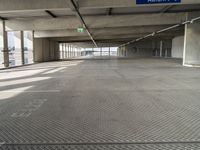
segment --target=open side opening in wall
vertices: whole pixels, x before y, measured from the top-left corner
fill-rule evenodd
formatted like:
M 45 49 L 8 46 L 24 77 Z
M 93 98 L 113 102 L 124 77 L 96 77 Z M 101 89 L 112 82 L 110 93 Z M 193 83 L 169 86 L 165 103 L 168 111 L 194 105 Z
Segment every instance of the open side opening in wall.
M 116 56 L 118 55 L 117 51 L 118 47 L 108 47 L 110 46 L 104 47 L 100 47 L 96 48 L 92 47 L 85 47 L 77 46 L 76 44 L 70 43 L 60 43 L 59 48 L 60 55 L 60 59 L 66 59 L 79 58 L 83 59 L 86 58 L 103 57 L 101 56 L 105 57 Z
M 60 43 L 59 46 L 59 51 L 60 55 L 59 58 L 62 59 L 68 59 L 81 57 L 82 48 L 78 46 L 68 43 Z
M 32 32 L 30 31 L 23 31 L 25 32 L 17 31 L 7 32 L 8 36 L 8 41 L 9 59 L 9 67 L 22 66 L 20 65 L 28 64 L 32 64 L 33 62 L 33 39 Z
M 4 57 L 3 53 L 4 49 L 3 42 L 3 35 L 1 30 L 0 33 L 0 68 L 4 68 Z

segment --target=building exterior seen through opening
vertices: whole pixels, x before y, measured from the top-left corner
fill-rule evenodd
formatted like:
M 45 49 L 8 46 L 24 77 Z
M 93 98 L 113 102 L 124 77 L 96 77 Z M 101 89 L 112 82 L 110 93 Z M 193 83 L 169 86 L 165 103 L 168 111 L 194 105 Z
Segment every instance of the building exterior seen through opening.
M 118 56 L 117 49 L 119 48 L 115 47 L 109 47 L 93 48 L 85 48 L 77 47 L 68 43 L 60 43 L 59 46 L 60 59 L 77 58 L 82 58 L 98 56 L 98 57 L 103 56 Z
M 0 150 L 137 150 L 200 150 L 200 41 L 200 0 L 74 0 L 0 0 Z

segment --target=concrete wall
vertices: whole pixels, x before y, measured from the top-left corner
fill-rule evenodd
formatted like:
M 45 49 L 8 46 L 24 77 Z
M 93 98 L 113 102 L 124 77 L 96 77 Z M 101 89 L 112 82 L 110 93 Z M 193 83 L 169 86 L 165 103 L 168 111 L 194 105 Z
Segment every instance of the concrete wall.
M 186 66 L 200 66 L 200 21 L 198 20 L 199 21 L 195 21 L 191 24 L 189 24 L 185 25 L 185 31 L 184 46 L 183 61 L 183 65 Z M 190 20 L 195 19 L 193 18 L 198 18 L 200 15 L 200 10 L 199 12 L 195 12 L 187 13 L 187 19 Z
M 190 24 L 186 25 L 185 42 L 185 52 L 184 56 L 185 54 L 184 62 L 185 64 L 194 65 L 200 65 L 200 23 L 193 23 L 195 24 Z
M 153 52 L 153 48 L 152 41 L 143 41 L 141 42 L 140 42 L 128 45 L 119 49 L 119 52 L 120 56 L 131 57 L 151 57 Z
M 129 57 L 151 57 L 153 52 L 151 51 L 153 51 L 150 45 L 149 44 L 149 43 L 144 44 L 140 43 L 141 44 L 131 45 L 127 46 L 126 49 L 126 56 Z
M 172 41 L 172 57 L 175 58 L 183 58 L 183 54 L 184 44 L 184 36 L 177 36 L 179 37 L 175 37 Z
M 119 56 L 132 57 L 150 57 L 154 56 L 165 57 L 170 57 L 171 55 L 172 40 L 169 40 L 154 39 L 150 40 L 147 40 L 143 41 L 128 45 L 125 47 L 120 48 L 118 52 Z M 162 42 L 162 48 L 161 45 L 161 40 Z
M 58 60 L 59 58 L 59 45 L 56 41 L 52 41 L 48 39 L 44 38 L 40 39 L 42 38 L 35 38 L 34 41 L 34 61 L 37 62 L 42 62 Z

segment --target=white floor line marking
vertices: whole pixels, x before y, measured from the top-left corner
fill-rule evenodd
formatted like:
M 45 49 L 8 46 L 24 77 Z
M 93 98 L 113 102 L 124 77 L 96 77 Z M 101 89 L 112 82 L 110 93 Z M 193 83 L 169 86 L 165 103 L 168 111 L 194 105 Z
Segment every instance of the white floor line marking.
M 47 100 L 48 99 L 35 99 L 31 101 L 27 104 L 21 109 L 11 115 L 11 117 L 16 118 L 26 118 L 30 116 L 31 114 L 32 116 L 32 113 L 38 110 Z

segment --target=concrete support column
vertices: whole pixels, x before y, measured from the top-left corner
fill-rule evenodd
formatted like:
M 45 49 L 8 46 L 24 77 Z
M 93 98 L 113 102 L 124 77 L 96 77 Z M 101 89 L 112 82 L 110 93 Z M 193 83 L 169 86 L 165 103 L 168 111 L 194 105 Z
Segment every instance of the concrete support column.
M 71 59 L 73 56 L 73 46 L 71 44 Z
M 76 52 L 75 55 L 77 58 L 78 54 L 78 48 L 76 46 L 75 51 Z
M 69 45 L 69 58 L 71 58 L 71 45 Z
M 110 45 L 109 47 L 109 58 L 111 54 L 110 51 Z
M 73 58 L 74 56 L 74 46 L 71 48 L 73 48 L 72 55 Z
M 121 52 L 121 57 L 125 56 L 124 55 L 124 47 L 122 47 Z
M 24 48 L 24 32 L 22 31 L 20 31 L 21 43 L 21 53 L 22 65 L 26 64 L 25 63 L 25 59 Z
M 71 59 L 73 56 L 73 45 L 71 45 Z
M 25 31 L 23 32 L 24 40 L 25 41 L 27 42 L 24 42 L 24 48 L 28 48 L 28 51 L 24 51 L 24 60 L 25 64 L 32 64 L 34 61 L 34 51 L 35 53 L 34 48 L 34 43 L 33 45 L 34 41 L 34 31 Z
M 23 38 L 22 34 L 23 36 L 23 32 L 21 31 L 18 31 L 14 32 L 14 42 L 15 50 L 14 54 L 15 60 L 15 64 L 16 66 L 24 64 L 21 62 L 23 62 L 24 58 L 24 54 L 22 57 L 23 46 L 24 48 L 24 43 L 22 39 Z M 22 59 L 23 56 L 23 60 Z
M 67 58 L 69 58 L 69 51 L 70 45 L 68 43 L 67 50 Z
M 65 47 L 63 46 L 65 46 L 63 42 L 62 44 L 63 54 L 63 59 L 65 59 Z
M 81 56 L 81 48 L 79 48 L 79 56 Z
M 125 46 L 124 49 L 124 56 L 127 57 L 127 52 L 128 46 Z
M 185 33 L 184 46 L 183 63 L 184 66 L 200 66 L 200 22 L 194 22 L 193 24 L 189 24 L 185 25 Z M 196 14 L 195 15 L 189 14 L 188 17 L 188 19 L 194 18 Z M 197 14 L 200 16 L 200 13 Z
M 122 47 L 118 48 L 118 55 L 120 58 L 120 54 L 121 48 Z
M 76 57 L 76 47 L 74 47 L 74 57 Z
M 68 44 L 66 42 L 65 47 L 66 58 L 68 58 Z
M 62 58 L 63 60 L 65 56 L 64 55 L 64 44 L 62 42 Z
M 160 57 L 162 57 L 163 47 L 163 41 L 160 41 Z
M 102 46 L 100 49 L 100 56 L 102 56 Z
M 74 47 L 74 57 L 76 57 L 76 47 Z
M 65 50 L 65 43 L 63 43 L 63 59 L 67 58 L 66 57 Z
M 70 56 L 72 59 L 73 55 L 73 46 L 71 44 L 70 48 L 71 46 L 70 51 Z
M 65 52 L 65 60 L 67 57 L 67 43 L 64 44 Z
M 44 38 L 37 38 L 35 39 L 34 40 L 34 47 L 35 53 L 34 57 L 35 62 L 41 62 L 57 60 L 59 59 L 59 54 L 60 54 L 61 57 L 63 54 L 63 44 L 60 45 L 60 49 L 62 54 L 59 53 L 59 47 L 59 43 L 55 41 L 52 41 L 48 39 Z M 55 52 L 54 53 L 54 57 L 51 57 L 51 51 Z
M 3 61 L 4 67 L 9 67 L 9 57 L 8 42 L 8 37 L 7 33 L 5 29 L 5 21 L 1 21 L 0 24 L 0 49 L 3 53 Z
M 74 57 L 76 57 L 76 47 L 74 47 Z

